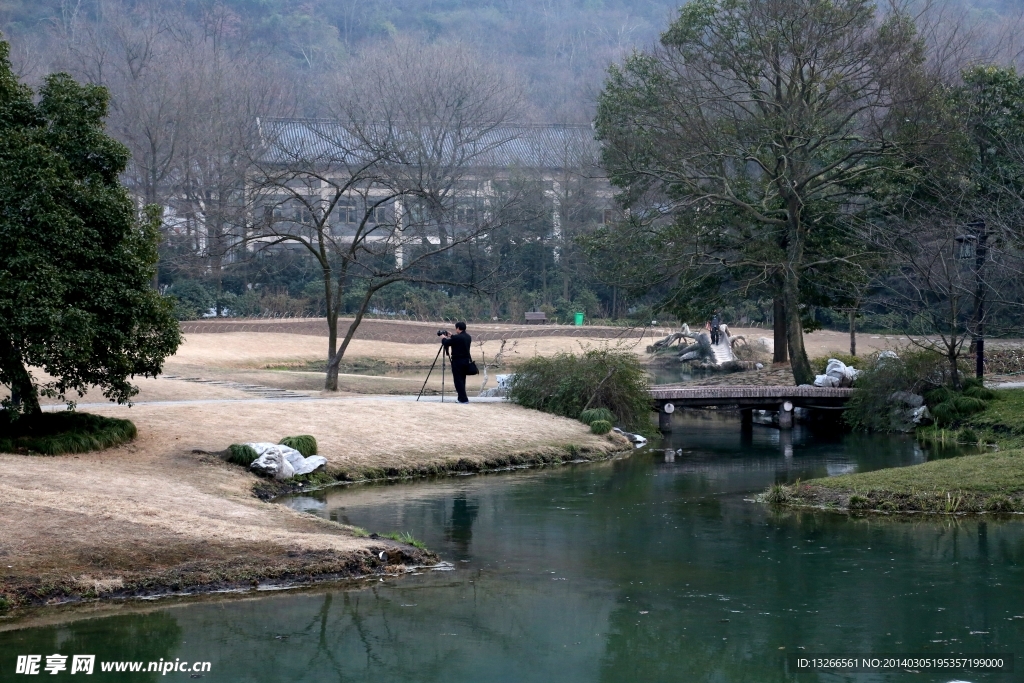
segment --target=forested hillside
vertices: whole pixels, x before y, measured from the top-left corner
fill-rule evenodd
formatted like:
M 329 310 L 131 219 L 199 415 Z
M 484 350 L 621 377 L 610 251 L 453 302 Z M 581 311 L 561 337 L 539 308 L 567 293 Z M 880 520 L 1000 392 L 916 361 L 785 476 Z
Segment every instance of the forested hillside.
M 607 66 L 634 48 L 650 45 L 674 16 L 682 0 L 218 0 L 185 0 L 158 3 L 164 11 L 177 10 L 197 21 L 221 8 L 229 12 L 228 21 L 249 40 L 259 41 L 282 67 L 315 72 L 338 68 L 359 51 L 397 36 L 409 36 L 430 42 L 455 40 L 473 45 L 490 58 L 512 66 L 526 76 L 535 120 L 586 123 L 591 119 L 593 100 Z M 139 0 L 0 0 L 0 30 L 13 42 L 15 65 L 28 75 L 47 71 L 58 52 L 52 44 L 87 29 L 91 25 L 147 4 Z M 1021 14 L 1018 0 L 938 0 L 956 15 L 966 12 L 973 23 L 998 27 L 1005 18 Z

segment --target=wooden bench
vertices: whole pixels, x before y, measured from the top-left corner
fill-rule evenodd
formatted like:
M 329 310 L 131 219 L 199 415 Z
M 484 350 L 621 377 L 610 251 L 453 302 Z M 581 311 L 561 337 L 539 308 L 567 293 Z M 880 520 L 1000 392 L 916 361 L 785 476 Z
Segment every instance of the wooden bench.
M 527 324 L 546 324 L 547 320 L 546 313 L 541 311 L 525 312 L 525 319 Z

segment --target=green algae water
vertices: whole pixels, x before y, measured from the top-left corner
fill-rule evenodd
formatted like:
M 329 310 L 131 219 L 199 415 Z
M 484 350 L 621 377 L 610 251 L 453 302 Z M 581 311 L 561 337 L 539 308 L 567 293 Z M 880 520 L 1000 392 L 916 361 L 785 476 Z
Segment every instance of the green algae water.
M 917 463 L 933 457 L 911 439 L 849 435 L 830 439 L 796 430 L 790 435 L 758 426 L 744 433 L 738 420 L 711 416 L 677 415 L 674 434 L 660 447 L 674 452 L 643 449 L 613 462 L 396 484 L 339 488 L 283 501 L 294 508 L 381 532 L 409 531 L 454 567 L 395 579 L 178 604 L 155 603 L 143 612 L 0 632 L 0 680 L 191 681 L 190 673 L 13 674 L 17 654 L 96 654 L 98 660 L 209 661 L 203 681 L 645 682 L 896 681 L 1024 681 L 1024 661 L 1012 673 L 920 670 L 869 674 L 796 672 L 787 654 L 1024 654 L 1024 525 L 1019 517 L 854 517 L 828 512 L 778 512 L 748 500 L 771 483 Z

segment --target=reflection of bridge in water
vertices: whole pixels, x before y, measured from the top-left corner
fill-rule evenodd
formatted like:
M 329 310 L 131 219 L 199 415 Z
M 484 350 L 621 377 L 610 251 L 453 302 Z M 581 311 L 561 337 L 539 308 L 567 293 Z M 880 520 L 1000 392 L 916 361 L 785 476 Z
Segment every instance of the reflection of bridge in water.
M 676 408 L 735 407 L 741 411 L 744 424 L 752 421 L 752 411 L 756 409 L 779 411 L 779 428 L 788 429 L 793 426 L 793 410 L 798 407 L 811 409 L 842 410 L 852 394 L 853 389 L 815 387 L 811 386 L 719 386 L 659 385 L 651 388 L 650 393 L 659 415 L 659 428 L 663 431 L 671 431 L 671 415 Z

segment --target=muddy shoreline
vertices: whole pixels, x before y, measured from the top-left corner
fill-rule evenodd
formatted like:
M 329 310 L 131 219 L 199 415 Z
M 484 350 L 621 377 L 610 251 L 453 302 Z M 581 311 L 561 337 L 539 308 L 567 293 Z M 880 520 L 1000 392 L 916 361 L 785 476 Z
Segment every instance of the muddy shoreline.
M 607 450 L 569 444 L 562 448 L 553 448 L 486 458 L 482 460 L 462 458 L 410 467 L 386 467 L 366 469 L 358 472 L 334 471 L 315 473 L 298 481 L 262 480 L 253 485 L 253 494 L 261 500 L 269 502 L 283 495 L 311 492 L 337 486 L 365 484 L 447 477 L 470 474 L 482 474 L 611 460 L 630 454 L 635 448 L 622 437 L 619 450 Z

